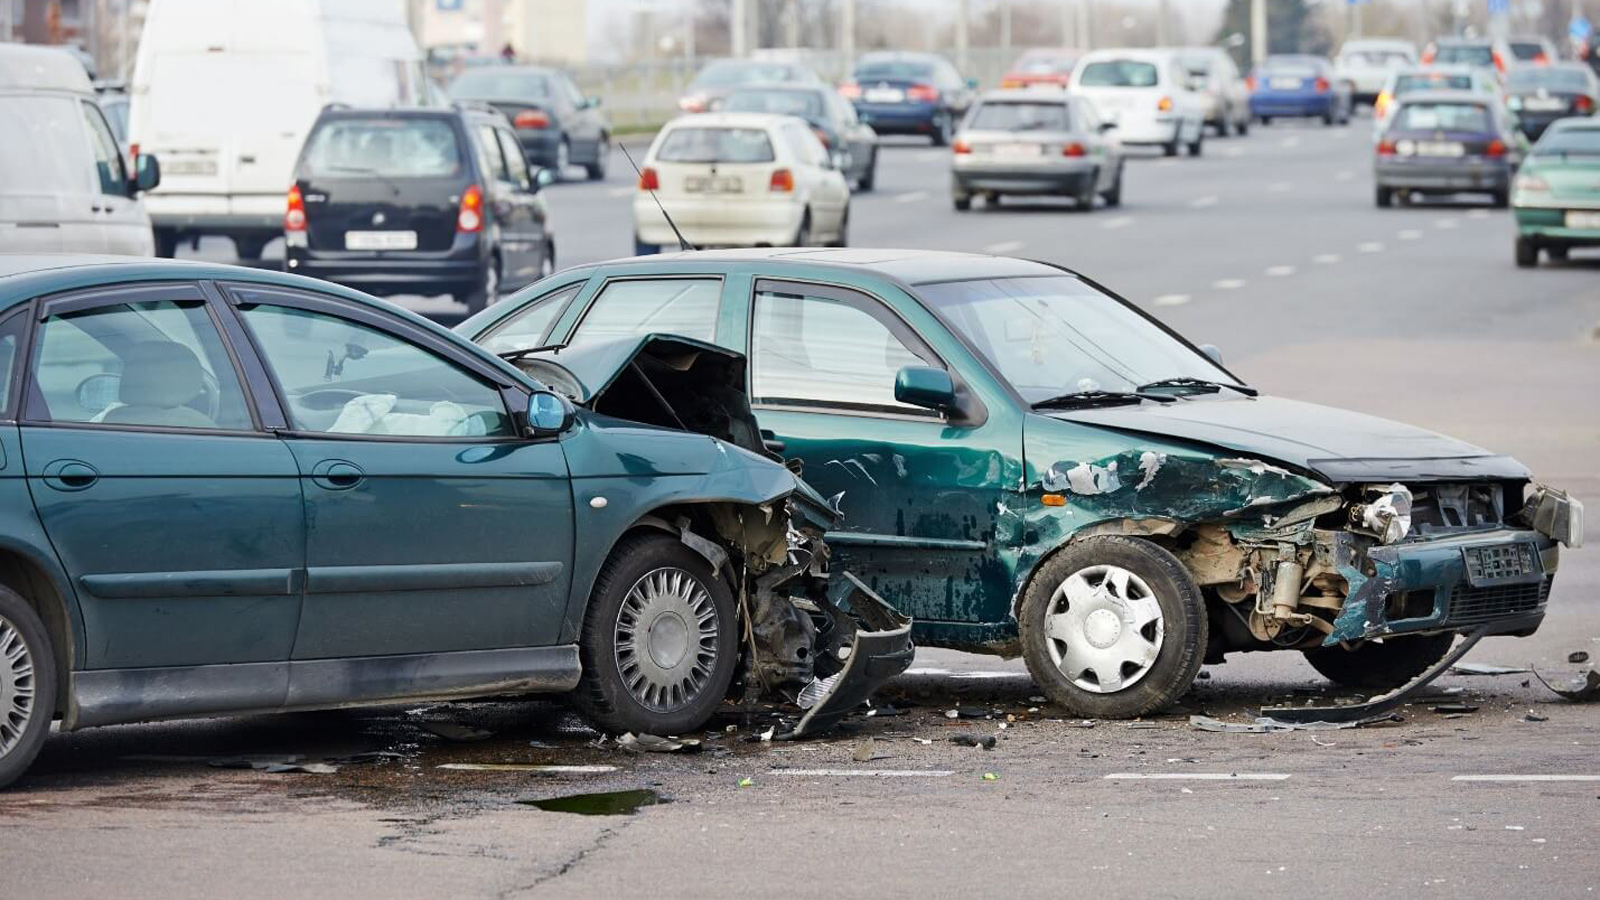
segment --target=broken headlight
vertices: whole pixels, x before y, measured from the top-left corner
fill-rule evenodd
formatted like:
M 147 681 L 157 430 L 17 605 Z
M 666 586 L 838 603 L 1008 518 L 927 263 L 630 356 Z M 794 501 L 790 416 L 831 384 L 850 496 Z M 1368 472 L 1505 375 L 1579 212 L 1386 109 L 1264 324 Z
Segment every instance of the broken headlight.
M 1400 541 L 1411 530 L 1412 504 L 1412 493 L 1405 485 L 1396 483 L 1385 486 L 1368 486 L 1365 490 L 1365 502 L 1351 505 L 1349 509 L 1349 526 L 1351 530 L 1377 537 L 1382 544 L 1390 544 Z

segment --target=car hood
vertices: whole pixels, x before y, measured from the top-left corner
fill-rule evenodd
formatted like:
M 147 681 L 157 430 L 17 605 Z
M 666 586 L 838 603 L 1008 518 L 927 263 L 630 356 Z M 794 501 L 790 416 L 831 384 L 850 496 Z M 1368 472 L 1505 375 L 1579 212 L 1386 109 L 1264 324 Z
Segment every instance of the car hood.
M 1199 442 L 1293 466 L 1333 482 L 1502 479 L 1527 479 L 1530 472 L 1515 460 L 1437 433 L 1378 417 L 1277 397 L 1216 396 L 1165 403 L 1145 403 L 1135 406 L 1043 412 L 1050 418 Z

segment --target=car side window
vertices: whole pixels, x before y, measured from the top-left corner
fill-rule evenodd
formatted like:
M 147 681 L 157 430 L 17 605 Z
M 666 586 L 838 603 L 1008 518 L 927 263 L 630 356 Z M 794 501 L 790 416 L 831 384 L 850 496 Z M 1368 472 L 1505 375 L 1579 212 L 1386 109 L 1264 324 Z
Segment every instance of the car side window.
M 87 101 L 81 101 L 80 105 L 93 152 L 101 194 L 127 197 L 128 191 L 127 176 L 119 146 L 97 105 Z
M 508 167 L 499 147 L 495 128 L 490 125 L 479 125 L 476 129 L 477 138 L 476 143 L 482 155 L 481 160 L 486 168 L 485 175 L 507 183 L 512 180 Z
M 12 315 L 0 324 L 0 420 L 11 420 L 15 418 L 15 412 L 12 405 L 12 389 L 16 379 L 16 371 L 20 357 L 19 350 L 26 331 L 27 317 L 26 313 L 19 312 Z
M 372 435 L 441 438 L 511 437 L 516 432 L 498 390 L 446 359 L 387 332 L 331 314 L 278 305 L 245 302 L 239 310 L 281 392 L 291 424 L 297 431 L 339 435 Z
M 243 390 L 219 334 L 202 300 L 142 300 L 47 315 L 38 330 L 32 370 L 32 397 L 27 418 L 40 421 L 201 429 L 250 430 L 253 426 Z
M 519 186 L 524 190 L 531 190 L 532 181 L 525 155 L 517 139 L 508 130 L 497 128 L 493 131 L 497 137 L 509 169 L 511 182 Z
M 568 77 L 564 75 L 557 75 L 556 80 L 559 87 L 559 93 L 565 96 L 570 106 L 577 108 L 584 106 L 585 97 Z
M 834 407 L 933 416 L 927 410 L 901 403 L 894 399 L 894 386 L 899 370 L 906 366 L 941 366 L 937 360 L 923 357 L 892 331 L 890 314 L 876 301 L 864 297 L 856 301 L 762 290 L 756 293 L 751 341 L 752 401 L 758 404 Z
M 537 299 L 516 313 L 500 321 L 490 330 L 474 341 L 494 353 L 507 353 L 541 346 L 547 331 L 583 286 L 583 281 L 559 289 Z
M 709 341 L 714 340 L 722 287 L 721 279 L 705 278 L 621 279 L 608 283 L 590 305 L 568 344 L 575 345 L 588 344 L 630 336 L 654 333 L 679 335 Z

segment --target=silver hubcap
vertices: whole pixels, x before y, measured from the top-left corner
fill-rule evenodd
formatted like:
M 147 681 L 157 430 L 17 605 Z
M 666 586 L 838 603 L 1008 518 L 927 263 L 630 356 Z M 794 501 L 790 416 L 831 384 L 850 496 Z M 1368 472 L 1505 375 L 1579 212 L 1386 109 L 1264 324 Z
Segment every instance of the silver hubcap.
M 485 273 L 485 284 L 484 297 L 486 305 L 492 305 L 498 300 L 499 273 L 497 264 L 491 262 Z
M 1139 576 L 1116 565 L 1089 566 L 1069 576 L 1054 592 L 1046 619 L 1047 645 L 1053 663 L 1076 687 L 1095 693 L 1114 693 L 1130 687 L 1146 675 L 1156 661 L 1164 639 L 1164 624 L 1160 606 L 1153 592 Z
M 627 591 L 616 621 L 614 646 L 618 670 L 632 697 L 651 712 L 670 713 L 683 708 L 695 700 L 710 680 L 716 662 L 719 631 L 714 601 L 698 579 L 680 568 L 659 568 L 644 575 Z
M 558 145 L 556 163 L 557 177 L 563 176 L 569 164 L 570 149 L 567 143 L 563 142 Z
M 4 757 L 19 743 L 27 727 L 33 713 L 35 684 L 31 655 L 20 633 L 10 621 L 0 616 L 0 757 Z

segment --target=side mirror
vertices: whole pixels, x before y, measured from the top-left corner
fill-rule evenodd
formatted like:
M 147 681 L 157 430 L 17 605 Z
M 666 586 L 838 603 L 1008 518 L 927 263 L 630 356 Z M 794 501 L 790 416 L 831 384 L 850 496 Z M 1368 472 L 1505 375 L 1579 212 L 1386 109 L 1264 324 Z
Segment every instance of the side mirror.
M 1108 132 L 1117 128 L 1117 123 L 1113 121 L 1106 121 L 1100 123 L 1098 130 L 1102 133 Z
M 160 166 L 157 157 L 152 154 L 141 154 L 137 159 L 135 176 L 132 187 L 134 193 L 145 192 L 152 190 L 160 184 L 161 178 Z
M 599 108 L 602 104 L 602 97 L 596 96 L 585 97 L 584 108 Z
M 533 180 L 534 191 L 536 192 L 546 187 L 555 182 L 555 172 L 549 168 L 541 168 L 536 171 Z
M 1219 348 L 1212 344 L 1201 344 L 1198 348 L 1206 357 L 1219 366 L 1223 365 L 1222 355 Z
M 571 428 L 577 414 L 569 400 L 549 390 L 537 390 L 529 396 L 527 412 L 527 426 L 530 437 L 549 437 L 561 434 Z
M 975 90 L 979 87 L 979 81 L 975 78 L 970 77 L 966 79 L 966 84 L 967 88 Z
M 943 370 L 924 366 L 906 366 L 897 372 L 893 394 L 898 402 L 942 412 L 953 409 L 956 403 L 955 388 L 949 373 Z

